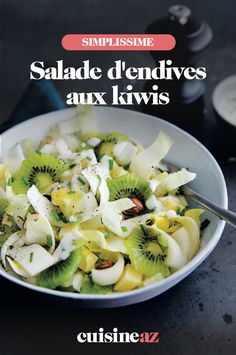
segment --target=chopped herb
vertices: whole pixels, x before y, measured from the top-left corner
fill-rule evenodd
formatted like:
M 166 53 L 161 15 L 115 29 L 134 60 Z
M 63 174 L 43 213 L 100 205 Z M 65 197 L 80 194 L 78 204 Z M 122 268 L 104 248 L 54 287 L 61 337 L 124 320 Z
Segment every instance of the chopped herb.
M 121 228 L 123 232 L 127 232 L 128 231 L 127 227 L 123 226 Z
M 85 177 L 84 179 L 82 176 L 78 176 L 77 180 L 80 182 L 81 182 L 82 185 L 85 185 L 86 183 Z
M 14 178 L 13 177 L 9 177 L 11 178 L 8 178 L 7 182 L 7 186 L 12 186 L 13 182 L 14 182 Z
M 140 225 L 142 231 L 145 236 L 149 236 L 147 235 L 149 234 L 147 229 L 145 225 L 143 224 Z
M 85 158 L 90 161 L 93 159 L 88 156 Z
M 181 210 L 180 207 L 178 207 L 176 208 L 176 212 L 179 216 L 181 214 Z
M 47 246 L 50 247 L 51 247 L 53 243 L 52 240 L 52 236 L 51 235 L 47 235 Z
M 69 169 L 74 169 L 72 168 L 76 167 L 76 163 L 73 163 L 69 165 Z
M 28 178 L 26 176 L 22 176 L 22 178 L 21 179 L 24 184 L 28 186 L 29 184 Z
M 42 154 L 40 150 L 36 150 L 35 152 L 39 155 L 41 155 Z
M 30 253 L 29 262 L 32 263 L 34 254 L 33 252 Z
M 58 213 L 59 220 L 64 221 L 62 222 L 66 223 L 69 221 L 67 219 L 62 212 L 58 212 L 57 215 Z
M 113 168 L 114 163 L 113 159 L 110 159 L 109 162 L 109 169 L 110 171 L 114 169 Z
M 200 229 L 201 231 L 205 230 L 205 229 L 210 223 L 211 222 L 207 219 L 205 219 L 201 224 Z
M 76 191 L 70 191 L 66 194 L 71 195 L 77 194 L 76 193 Z
M 52 210 L 51 213 L 52 217 L 57 221 L 60 221 L 61 219 L 59 215 L 56 210 Z

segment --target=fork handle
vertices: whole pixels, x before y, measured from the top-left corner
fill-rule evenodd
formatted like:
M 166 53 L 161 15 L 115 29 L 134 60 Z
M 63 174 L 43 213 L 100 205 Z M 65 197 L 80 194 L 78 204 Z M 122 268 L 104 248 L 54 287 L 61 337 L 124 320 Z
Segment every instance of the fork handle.
M 220 218 L 224 220 L 229 224 L 235 228 L 236 228 L 236 213 L 223 208 L 217 205 L 210 201 L 206 198 L 193 191 L 193 190 L 185 186 L 181 188 L 185 196 L 189 197 L 190 199 L 199 204 L 210 211 L 214 214 L 218 216 Z

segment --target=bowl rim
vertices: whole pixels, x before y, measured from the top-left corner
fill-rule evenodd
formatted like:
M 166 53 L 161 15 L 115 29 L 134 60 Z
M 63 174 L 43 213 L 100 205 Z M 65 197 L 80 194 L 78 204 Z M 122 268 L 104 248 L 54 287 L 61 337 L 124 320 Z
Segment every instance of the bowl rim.
M 0 275 L 9 280 L 19 285 L 27 288 L 31 290 L 46 294 L 63 298 L 72 299 L 80 301 L 94 300 L 95 301 L 110 301 L 121 300 L 119 299 L 135 296 L 139 296 L 162 286 L 169 283 L 171 286 L 167 287 L 162 293 L 183 279 L 196 268 L 199 264 L 203 262 L 216 246 L 219 241 L 225 225 L 224 220 L 219 220 L 218 224 L 212 238 L 208 243 L 205 249 L 200 249 L 193 259 L 180 269 L 166 279 L 138 289 L 124 292 L 119 292 L 105 295 L 87 294 L 47 289 L 31 284 L 19 279 L 3 270 L 0 269 Z M 144 116 L 148 118 L 153 119 L 166 125 L 175 131 L 185 136 L 194 144 L 201 148 L 210 159 L 218 172 L 222 188 L 222 200 L 221 207 L 228 208 L 228 198 L 226 185 L 224 177 L 220 167 L 215 159 L 205 146 L 187 132 L 171 123 L 163 119 L 139 111 L 122 108 L 108 106 L 104 107 L 96 106 L 96 110 L 104 109 L 112 111 L 114 110 L 125 111 L 127 114 L 131 112 L 139 116 Z M 73 107 L 47 113 L 33 117 L 14 126 L 3 132 L 0 136 L 0 138 L 10 133 L 14 130 L 46 116 L 52 116 L 59 113 L 68 112 L 75 113 L 75 108 Z
M 235 83 L 236 85 L 236 73 L 225 78 L 218 83 L 214 89 L 212 95 L 212 104 L 215 110 L 222 120 L 228 124 L 233 128 L 236 128 L 236 124 L 234 125 L 228 117 L 227 113 L 226 115 L 224 111 L 225 110 L 221 110 L 220 101 L 218 98 L 219 94 L 220 96 L 220 91 L 224 90 L 227 86 L 227 85 L 231 83 Z M 225 90 L 225 93 L 228 93 L 229 91 L 230 90 Z

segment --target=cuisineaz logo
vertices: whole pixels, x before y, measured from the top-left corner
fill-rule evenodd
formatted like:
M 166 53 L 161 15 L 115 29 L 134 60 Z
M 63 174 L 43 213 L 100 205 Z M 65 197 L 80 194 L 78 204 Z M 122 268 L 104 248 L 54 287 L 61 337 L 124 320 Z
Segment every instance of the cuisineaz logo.
M 144 343 L 158 343 L 159 341 L 159 332 L 146 332 L 146 331 L 138 333 L 139 332 L 120 332 L 119 333 L 118 328 L 113 328 L 112 332 L 104 332 L 104 328 L 99 328 L 98 332 L 81 332 L 77 335 L 77 339 L 79 343 L 139 343 L 137 342 Z

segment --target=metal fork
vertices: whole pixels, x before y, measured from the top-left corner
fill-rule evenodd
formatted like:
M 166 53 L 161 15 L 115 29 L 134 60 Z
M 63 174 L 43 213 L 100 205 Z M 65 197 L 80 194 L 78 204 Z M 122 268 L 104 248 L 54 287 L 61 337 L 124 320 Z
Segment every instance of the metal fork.
M 181 189 L 182 193 L 187 197 L 205 208 L 235 228 L 236 228 L 236 213 L 232 211 L 230 211 L 217 205 L 201 195 L 197 193 L 190 188 L 186 186 L 182 186 Z M 173 172 L 180 170 L 178 167 L 173 164 L 170 163 L 165 161 L 164 163 L 166 164 L 169 169 L 170 167 L 170 171 Z

